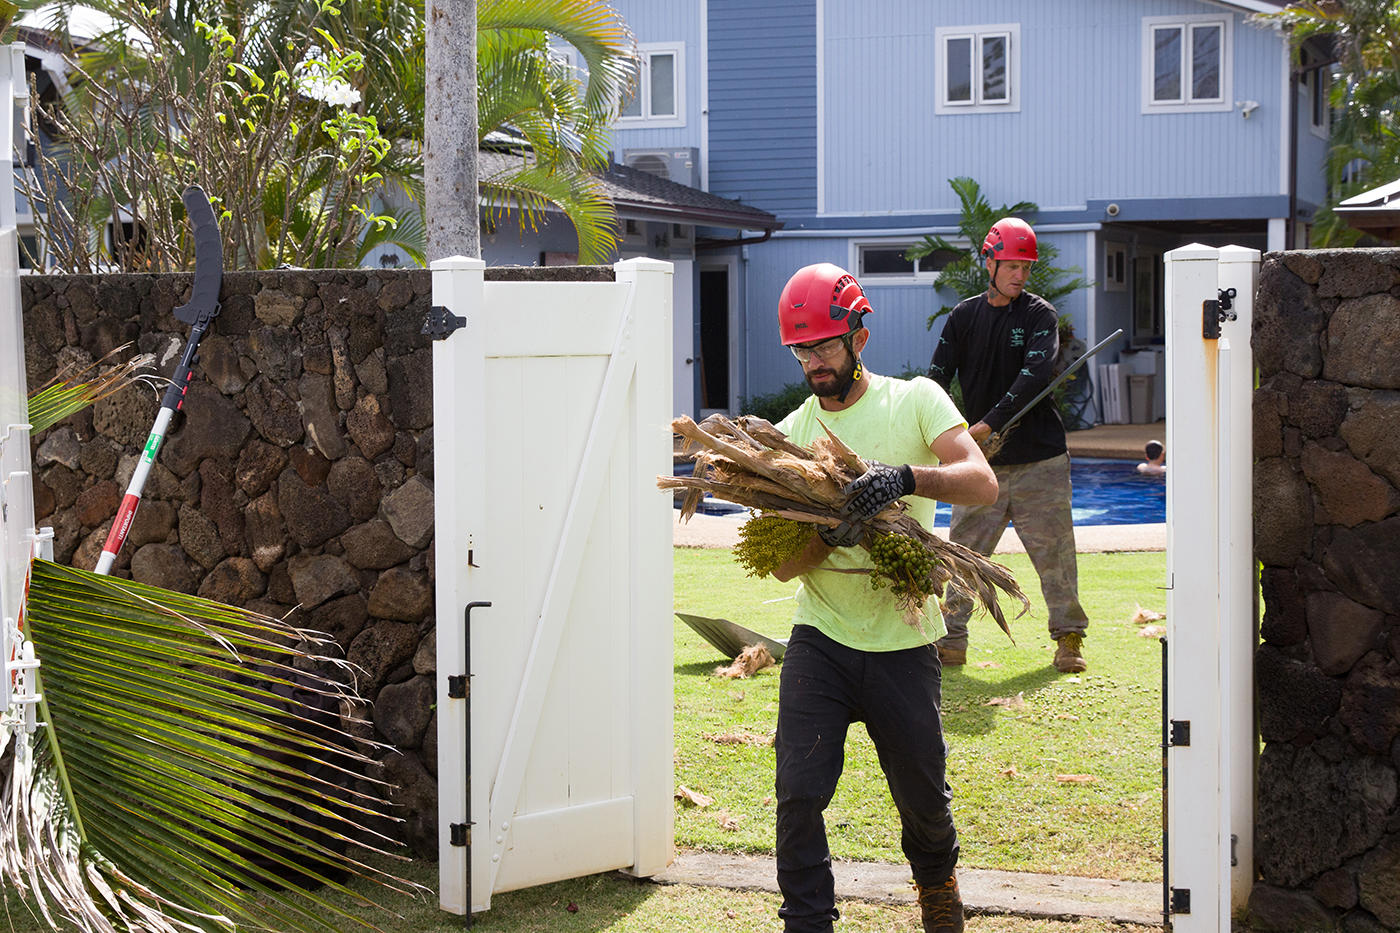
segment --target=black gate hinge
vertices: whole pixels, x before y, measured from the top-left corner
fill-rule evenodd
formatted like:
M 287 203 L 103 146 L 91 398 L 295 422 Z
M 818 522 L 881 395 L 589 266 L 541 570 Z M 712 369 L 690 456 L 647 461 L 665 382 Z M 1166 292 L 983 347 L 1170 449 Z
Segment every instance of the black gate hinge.
M 1221 335 L 1221 323 L 1225 321 L 1232 321 L 1237 319 L 1237 314 L 1233 309 L 1233 301 L 1237 293 L 1235 287 L 1226 289 L 1218 289 L 1218 298 L 1214 300 L 1203 301 L 1202 334 L 1204 339 L 1218 339 Z
M 1191 724 L 1189 720 L 1172 720 L 1170 724 L 1170 734 L 1169 745 L 1176 747 L 1189 747 L 1191 743 Z
M 465 318 L 451 313 L 445 306 L 435 305 L 430 308 L 420 332 L 424 335 L 431 336 L 435 340 L 441 340 L 445 339 L 458 329 L 466 325 Z
M 470 845 L 470 830 L 471 822 L 464 823 L 454 823 L 450 824 L 450 836 L 449 841 L 451 846 L 465 847 Z
M 1191 914 L 1191 893 L 1190 889 L 1180 888 L 1171 888 L 1170 897 L 1170 909 L 1172 914 Z
M 449 675 L 448 680 L 448 694 L 449 698 L 460 699 L 464 699 L 468 697 L 469 675 Z

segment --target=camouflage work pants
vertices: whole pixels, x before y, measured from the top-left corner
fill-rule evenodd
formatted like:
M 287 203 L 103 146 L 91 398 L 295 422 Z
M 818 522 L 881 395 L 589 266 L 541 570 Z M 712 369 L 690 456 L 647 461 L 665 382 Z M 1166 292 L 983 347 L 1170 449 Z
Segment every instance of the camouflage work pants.
M 1053 638 L 1072 633 L 1084 634 L 1089 621 L 1078 599 L 1076 550 L 1072 521 L 1070 470 L 1068 453 L 1047 460 L 1004 466 L 992 466 L 1000 486 L 997 501 L 990 506 L 953 506 L 949 538 L 984 555 L 991 554 L 1010 522 L 1015 529 L 1040 579 L 1041 589 L 1048 611 L 1048 629 Z M 948 633 L 938 642 L 945 647 L 965 649 L 968 641 L 968 622 L 974 607 L 973 600 L 960 590 L 949 587 L 943 616 Z

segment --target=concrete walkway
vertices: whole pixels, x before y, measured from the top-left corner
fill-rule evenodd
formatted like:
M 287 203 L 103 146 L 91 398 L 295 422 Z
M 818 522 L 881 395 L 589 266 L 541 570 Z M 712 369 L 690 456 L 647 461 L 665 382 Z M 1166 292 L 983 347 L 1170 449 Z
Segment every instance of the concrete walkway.
M 995 914 L 1070 921 L 1089 918 L 1159 927 L 1162 921 L 1162 890 L 1159 884 L 962 868 L 958 870 L 959 885 L 968 914 Z M 656 882 L 777 893 L 774 858 L 682 850 L 665 871 L 651 879 Z M 914 896 L 907 865 L 865 862 L 838 861 L 833 863 L 837 898 L 913 906 Z

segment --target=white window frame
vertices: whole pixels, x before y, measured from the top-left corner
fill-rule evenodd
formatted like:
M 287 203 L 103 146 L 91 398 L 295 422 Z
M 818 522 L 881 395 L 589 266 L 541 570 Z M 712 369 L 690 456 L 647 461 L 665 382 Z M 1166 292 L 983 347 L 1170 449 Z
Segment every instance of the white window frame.
M 641 103 L 641 114 L 636 116 L 622 116 L 619 101 L 619 115 L 616 122 L 617 128 L 659 128 L 682 127 L 686 126 L 686 95 L 685 44 L 681 42 L 664 43 L 643 43 L 638 45 L 639 67 L 636 93 Z M 653 114 L 651 95 L 651 63 L 653 56 L 673 55 L 675 114 Z
M 1131 272 L 1131 266 L 1128 247 L 1125 243 L 1107 240 L 1104 243 L 1104 272 L 1102 280 L 1106 292 L 1126 292 L 1128 288 L 1128 279 Z M 1115 262 L 1115 257 L 1119 257 L 1119 261 Z
M 1233 31 L 1234 17 L 1230 14 L 1201 14 L 1193 15 L 1144 17 L 1142 21 L 1141 62 L 1141 113 L 1146 114 L 1209 112 L 1233 110 Z M 1191 36 L 1193 29 L 1202 26 L 1220 26 L 1222 30 L 1219 87 L 1219 97 L 1200 100 L 1189 95 L 1192 83 Z M 1162 28 L 1180 28 L 1182 32 L 1181 55 L 1181 98 L 1170 101 L 1154 100 L 1155 74 L 1155 31 Z
M 1324 64 L 1305 68 L 1299 75 L 1299 86 L 1303 91 L 1303 99 L 1300 103 L 1300 109 L 1306 113 L 1305 118 L 1309 129 L 1312 134 L 1324 139 L 1330 137 L 1330 106 L 1328 99 L 1331 77 L 1330 73 Z M 1314 120 L 1319 95 L 1321 99 L 1321 123 Z
M 935 114 L 944 115 L 1020 112 L 1021 59 L 1020 44 L 1020 23 L 955 27 L 936 27 L 935 32 L 935 53 L 932 57 L 935 73 Z M 973 97 L 971 101 L 949 101 L 947 83 L 947 42 L 955 39 L 970 39 L 972 44 Z M 984 100 L 981 76 L 981 50 L 984 39 L 1005 37 L 1007 43 L 1006 64 L 1008 97 L 1003 100 Z
M 940 272 L 921 271 L 913 261 L 908 274 L 866 272 L 863 263 L 864 250 L 870 248 L 886 250 L 895 249 L 902 252 L 920 243 L 922 238 L 863 238 L 849 241 L 848 268 L 855 270 L 856 277 L 862 284 L 877 285 L 916 285 L 925 286 L 935 283 L 941 276 Z M 957 240 L 950 240 L 956 245 L 963 245 Z

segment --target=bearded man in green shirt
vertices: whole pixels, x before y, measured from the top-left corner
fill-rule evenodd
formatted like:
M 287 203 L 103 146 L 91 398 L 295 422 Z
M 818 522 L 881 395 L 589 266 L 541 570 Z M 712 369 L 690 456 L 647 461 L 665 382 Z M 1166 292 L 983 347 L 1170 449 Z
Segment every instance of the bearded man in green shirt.
M 834 264 L 822 263 L 801 268 L 786 284 L 779 301 L 779 335 L 797 359 L 813 395 L 777 425 L 796 443 L 807 445 L 830 430 L 867 462 L 867 472 L 847 486 L 843 525 L 818 530 L 805 549 L 774 572 L 781 581 L 800 577 L 793 628 L 782 667 L 776 740 L 777 866 L 785 933 L 830 933 L 838 916 L 823 816 L 843 768 L 846 731 L 851 722 L 865 722 L 901 818 L 903 847 L 918 889 L 923 925 L 926 933 L 961 933 L 963 914 L 955 871 L 959 850 L 945 773 L 947 749 L 941 726 L 941 663 L 933 643 L 945 631 L 936 598 L 928 600 L 918 627 L 910 624 L 888 589 L 873 589 L 866 574 L 841 572 L 871 568 L 870 554 L 861 546 L 865 523 L 898 498 L 925 527 L 932 528 L 936 499 L 969 506 L 996 501 L 997 480 L 957 409 L 941 386 L 923 377 L 902 381 L 868 372 L 860 360 L 870 335 L 861 320 L 873 309 L 854 277 Z

